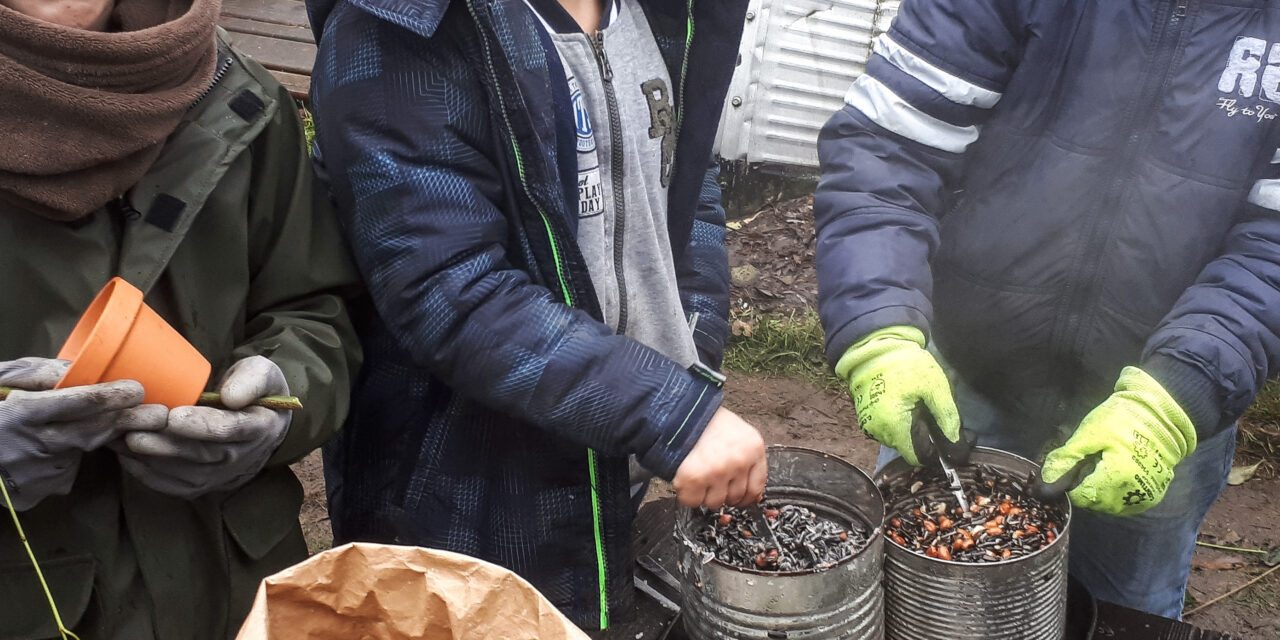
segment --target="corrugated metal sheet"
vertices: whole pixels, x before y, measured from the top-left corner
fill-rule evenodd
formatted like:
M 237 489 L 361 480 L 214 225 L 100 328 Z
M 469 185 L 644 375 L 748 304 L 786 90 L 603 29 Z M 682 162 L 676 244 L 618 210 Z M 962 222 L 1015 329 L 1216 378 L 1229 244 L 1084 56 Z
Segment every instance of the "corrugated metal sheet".
M 814 146 L 821 126 L 843 103 L 843 97 L 852 81 L 861 73 L 870 54 L 871 39 L 888 28 L 901 0 L 752 0 L 739 56 L 739 65 L 732 82 L 718 137 L 718 152 L 723 159 L 816 168 L 818 163 Z

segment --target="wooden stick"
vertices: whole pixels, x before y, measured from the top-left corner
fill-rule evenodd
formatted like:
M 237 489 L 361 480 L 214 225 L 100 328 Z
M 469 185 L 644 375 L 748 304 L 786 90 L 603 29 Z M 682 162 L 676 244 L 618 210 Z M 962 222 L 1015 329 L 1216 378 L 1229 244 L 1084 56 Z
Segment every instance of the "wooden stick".
M 1244 584 L 1228 592 L 1197 606 L 1183 614 L 1184 618 L 1194 614 L 1230 596 L 1235 594 L 1256 583 L 1275 571 L 1280 568 L 1280 564 L 1271 568 Z
M 300 399 L 294 396 L 265 396 L 254 402 L 252 406 L 258 406 L 276 410 L 296 411 L 304 409 Z M 223 408 L 221 394 L 208 392 L 202 393 L 196 404 L 200 406 Z
M 282 410 L 295 411 L 304 409 L 300 399 L 294 396 L 269 396 L 258 399 L 252 406 L 259 406 L 275 410 Z M 224 408 L 220 394 L 211 392 L 202 394 L 196 402 L 197 406 L 203 406 L 219 408 Z M 5 400 L 12 388 L 0 387 L 0 401 Z

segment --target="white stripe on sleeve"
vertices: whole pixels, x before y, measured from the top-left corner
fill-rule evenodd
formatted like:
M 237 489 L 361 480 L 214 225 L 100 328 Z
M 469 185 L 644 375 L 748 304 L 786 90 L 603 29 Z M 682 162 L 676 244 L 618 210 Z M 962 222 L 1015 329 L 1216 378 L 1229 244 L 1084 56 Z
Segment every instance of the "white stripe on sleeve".
M 1280 211 L 1280 180 L 1274 179 L 1264 179 L 1256 182 L 1251 191 L 1247 199 L 1249 203 L 1272 210 Z
M 873 51 L 888 60 L 891 64 L 939 93 L 949 100 L 958 104 L 990 109 L 1001 99 L 1002 93 L 983 88 L 947 72 L 937 67 L 898 44 L 886 33 L 876 38 L 873 44 Z
M 855 108 L 883 128 L 921 144 L 954 153 L 961 153 L 979 137 L 979 131 L 976 126 L 957 126 L 938 119 L 921 111 L 894 93 L 885 85 L 869 75 L 864 74 L 857 78 L 845 96 L 846 103 Z

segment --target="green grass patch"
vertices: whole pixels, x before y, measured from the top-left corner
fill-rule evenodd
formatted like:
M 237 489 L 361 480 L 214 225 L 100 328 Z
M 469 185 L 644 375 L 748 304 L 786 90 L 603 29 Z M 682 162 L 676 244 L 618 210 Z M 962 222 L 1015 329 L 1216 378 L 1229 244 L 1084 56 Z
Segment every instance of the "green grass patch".
M 843 386 L 826 365 L 824 349 L 824 334 L 817 314 L 811 310 L 786 316 L 769 315 L 761 317 L 735 318 L 732 323 L 734 330 L 726 349 L 724 365 L 727 370 L 766 376 L 796 378 L 835 390 Z
M 1264 462 L 1256 474 L 1262 478 L 1271 478 L 1280 472 L 1280 380 L 1273 379 L 1268 381 L 1255 398 L 1253 403 L 1240 421 L 1240 429 L 1237 437 L 1236 464 L 1248 464 Z
M 1256 421 L 1280 424 L 1280 380 L 1272 379 L 1265 384 L 1246 413 L 1246 418 Z

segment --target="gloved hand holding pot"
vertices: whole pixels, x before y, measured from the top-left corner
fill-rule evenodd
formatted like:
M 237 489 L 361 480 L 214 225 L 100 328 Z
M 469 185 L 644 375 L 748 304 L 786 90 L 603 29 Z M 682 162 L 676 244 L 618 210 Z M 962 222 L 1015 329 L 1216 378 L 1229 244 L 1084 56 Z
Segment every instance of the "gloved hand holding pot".
M 166 411 L 167 417 L 163 430 L 131 432 L 115 445 L 122 467 L 147 487 L 165 494 L 186 499 L 193 499 L 210 492 L 237 488 L 252 478 L 262 469 L 286 436 L 292 417 L 292 412 L 251 405 L 261 397 L 289 395 L 289 387 L 279 367 L 266 357 L 255 356 L 238 361 L 229 368 L 218 387 L 224 407 L 185 406 Z
M 0 405 L 0 481 L 4 482 L 15 509 L 25 512 L 50 496 L 68 494 L 75 480 L 82 455 L 100 448 L 128 433 L 141 433 L 162 429 L 165 424 L 163 416 L 141 405 L 144 395 L 141 385 L 133 381 L 119 381 L 60 389 L 53 388 L 69 366 L 68 361 L 29 357 L 0 363 L 0 386 L 14 388 Z
M 54 389 L 71 363 L 64 360 L 29 358 L 0 363 L 0 387 L 12 388 L 0 408 L 0 472 L 16 509 L 26 511 L 50 495 L 67 495 L 74 483 L 82 454 L 109 446 L 119 454 L 122 467 L 150 489 L 188 500 L 212 491 L 235 489 L 258 473 L 284 439 L 293 414 L 251 404 L 263 397 L 288 395 L 289 389 L 280 368 L 265 357 L 255 356 L 238 361 L 228 370 L 219 387 L 222 407 L 186 406 L 171 410 L 162 405 L 143 403 L 145 391 L 137 381 L 124 380 Z

